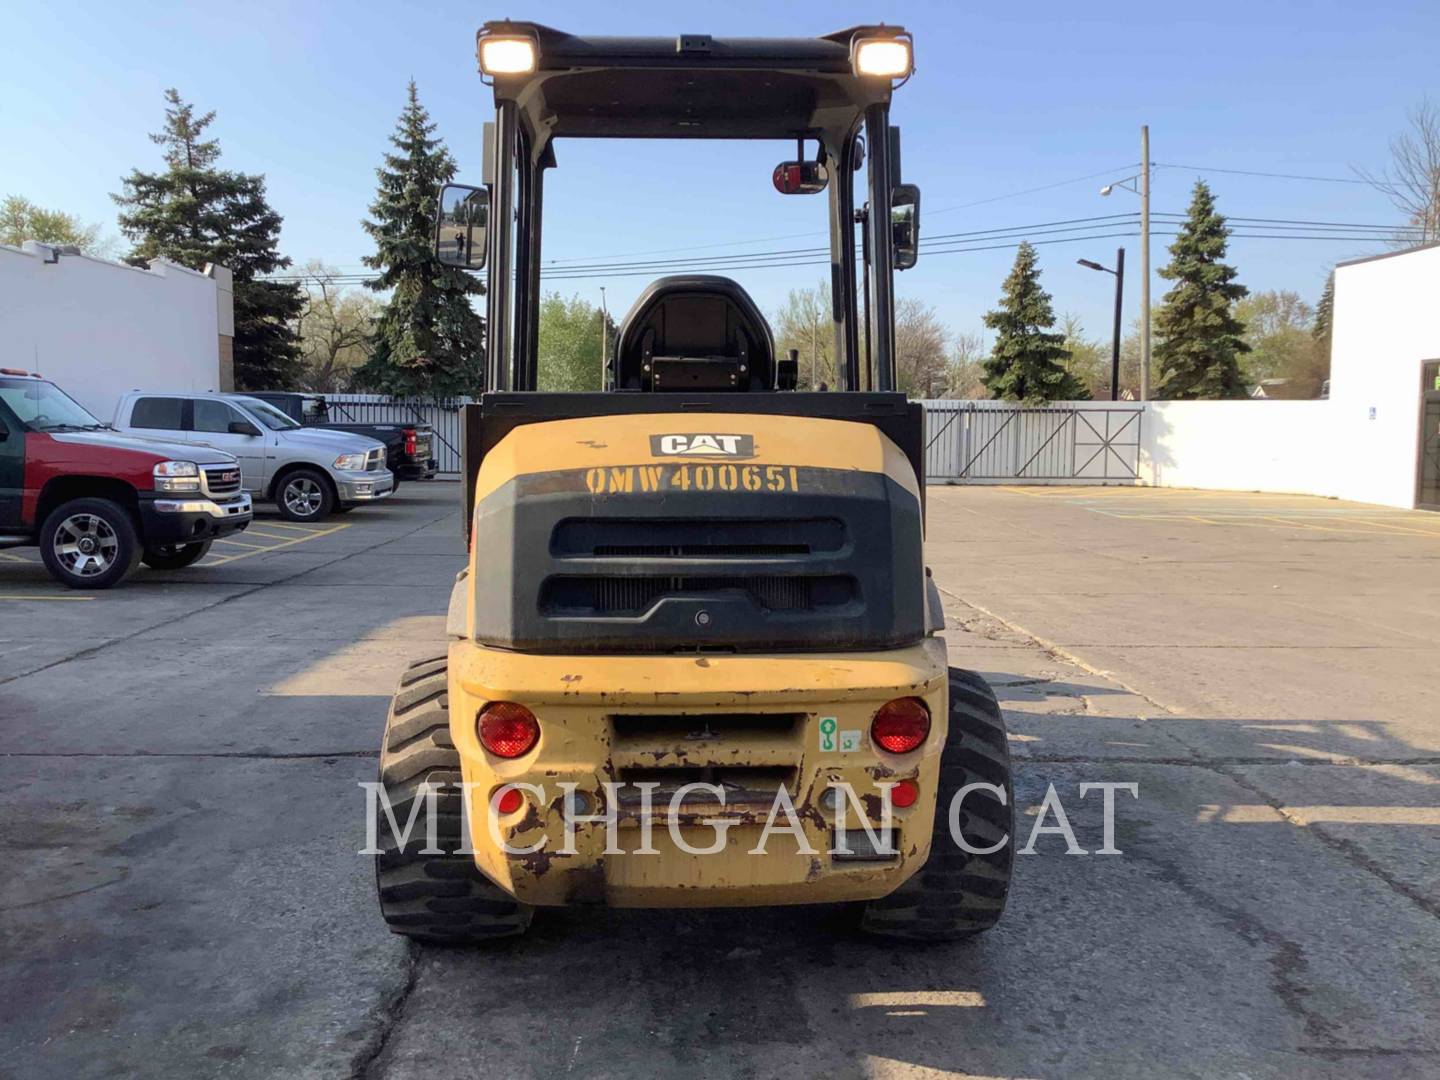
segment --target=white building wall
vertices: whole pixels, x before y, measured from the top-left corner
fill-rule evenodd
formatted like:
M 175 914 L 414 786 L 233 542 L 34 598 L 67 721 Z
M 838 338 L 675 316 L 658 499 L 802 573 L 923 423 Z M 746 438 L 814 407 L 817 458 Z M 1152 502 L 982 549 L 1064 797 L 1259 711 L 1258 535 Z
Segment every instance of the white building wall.
M 1336 409 L 1334 401 L 1236 400 L 1149 402 L 1143 421 L 1140 482 L 1156 486 L 1334 495 L 1337 460 L 1333 437 Z
M 1340 460 L 1334 494 L 1343 498 L 1408 508 L 1415 506 L 1422 369 L 1424 362 L 1440 360 L 1440 244 L 1426 248 L 1338 266 L 1336 272 L 1331 399 L 1338 409 L 1332 435 Z
M 20 249 L 0 245 L 0 365 L 37 371 L 56 382 L 102 420 L 111 420 L 120 395 L 130 390 L 202 391 L 220 388 L 217 281 L 162 259 L 146 270 L 81 255 L 62 255 L 52 263 L 50 247 L 28 242 Z

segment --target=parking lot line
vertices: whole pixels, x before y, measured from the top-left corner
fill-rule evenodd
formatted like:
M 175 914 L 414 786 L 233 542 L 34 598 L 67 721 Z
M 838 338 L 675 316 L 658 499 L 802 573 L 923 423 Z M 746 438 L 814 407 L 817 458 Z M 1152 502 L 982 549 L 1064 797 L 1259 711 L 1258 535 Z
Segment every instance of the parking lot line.
M 324 528 L 316 529 L 307 529 L 304 534 L 262 547 L 246 544 L 242 542 L 223 539 L 215 541 L 219 543 L 229 543 L 251 549 L 241 552 L 212 558 L 208 557 L 197 565 L 204 566 L 216 566 L 289 547 L 338 532 L 349 527 L 348 522 Z
M 96 598 L 92 596 L 52 595 L 9 594 L 0 594 L 0 601 L 44 601 L 51 602 L 55 601 L 64 602 L 91 601 Z
M 27 563 L 30 561 L 22 557 L 6 553 L 0 552 L 0 560 L 10 561 L 23 563 Z

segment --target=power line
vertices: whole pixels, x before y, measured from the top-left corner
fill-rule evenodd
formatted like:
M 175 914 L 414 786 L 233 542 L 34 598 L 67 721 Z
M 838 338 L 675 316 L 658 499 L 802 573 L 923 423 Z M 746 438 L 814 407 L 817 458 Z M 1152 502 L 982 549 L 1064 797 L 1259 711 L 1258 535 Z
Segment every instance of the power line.
M 1156 168 L 1169 168 L 1202 173 L 1209 172 L 1303 181 L 1368 185 L 1369 182 L 1362 179 L 1330 177 L 1214 167 L 1204 167 L 1156 162 Z

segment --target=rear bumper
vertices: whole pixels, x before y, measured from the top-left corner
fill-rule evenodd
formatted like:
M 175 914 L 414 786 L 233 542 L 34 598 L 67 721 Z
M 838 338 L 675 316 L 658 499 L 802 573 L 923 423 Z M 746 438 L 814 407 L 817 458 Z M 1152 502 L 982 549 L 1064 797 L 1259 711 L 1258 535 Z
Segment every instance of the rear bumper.
M 929 853 L 947 705 L 945 646 L 937 637 L 912 647 L 884 652 L 835 654 L 561 657 L 511 653 L 459 641 L 450 648 L 450 728 L 470 795 L 470 837 L 478 868 L 519 900 L 536 905 L 599 903 L 613 906 L 700 907 L 819 903 L 872 899 L 892 892 L 923 864 Z M 861 862 L 836 854 L 836 814 L 820 798 L 837 781 L 855 793 L 846 818 L 857 853 L 861 817 L 879 830 L 883 824 L 882 785 L 905 779 L 916 781 L 921 795 L 912 807 L 893 809 L 894 853 Z M 536 749 L 516 761 L 496 758 L 480 746 L 474 720 L 486 701 L 518 701 L 533 709 L 542 730 Z M 877 707 L 897 696 L 921 696 L 931 708 L 932 730 L 922 747 L 903 756 L 885 753 L 869 743 L 869 724 Z M 805 839 L 774 828 L 756 853 L 783 786 Z M 489 796 L 505 784 L 531 784 L 520 810 L 491 817 Z M 567 839 L 567 783 L 590 805 L 581 811 L 598 819 L 573 822 Z M 710 781 L 722 787 L 722 797 L 699 791 L 678 804 L 671 799 L 681 784 Z M 640 783 L 653 783 L 647 847 Z M 788 828 L 783 809 L 775 825 Z
M 227 500 L 218 501 L 202 497 L 155 497 L 141 500 L 140 508 L 145 544 L 194 543 L 244 530 L 253 520 L 252 502 L 249 494 L 241 494 Z

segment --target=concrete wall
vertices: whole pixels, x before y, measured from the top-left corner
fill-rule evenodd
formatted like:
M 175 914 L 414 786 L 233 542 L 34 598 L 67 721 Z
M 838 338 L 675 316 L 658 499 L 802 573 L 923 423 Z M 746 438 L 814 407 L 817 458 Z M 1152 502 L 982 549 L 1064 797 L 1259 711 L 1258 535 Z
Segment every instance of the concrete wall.
M 1415 506 L 1423 363 L 1440 359 L 1440 245 L 1341 265 L 1336 269 L 1334 339 L 1330 398 L 1338 407 L 1332 437 L 1341 460 L 1334 494 L 1344 498 L 1403 507 Z
M 80 255 L 60 255 L 55 261 L 50 247 L 28 242 L 20 249 L 0 245 L 0 365 L 37 371 L 56 382 L 103 421 L 111 419 L 121 393 L 131 390 L 212 390 L 221 387 L 217 280 L 160 259 L 147 270 Z

